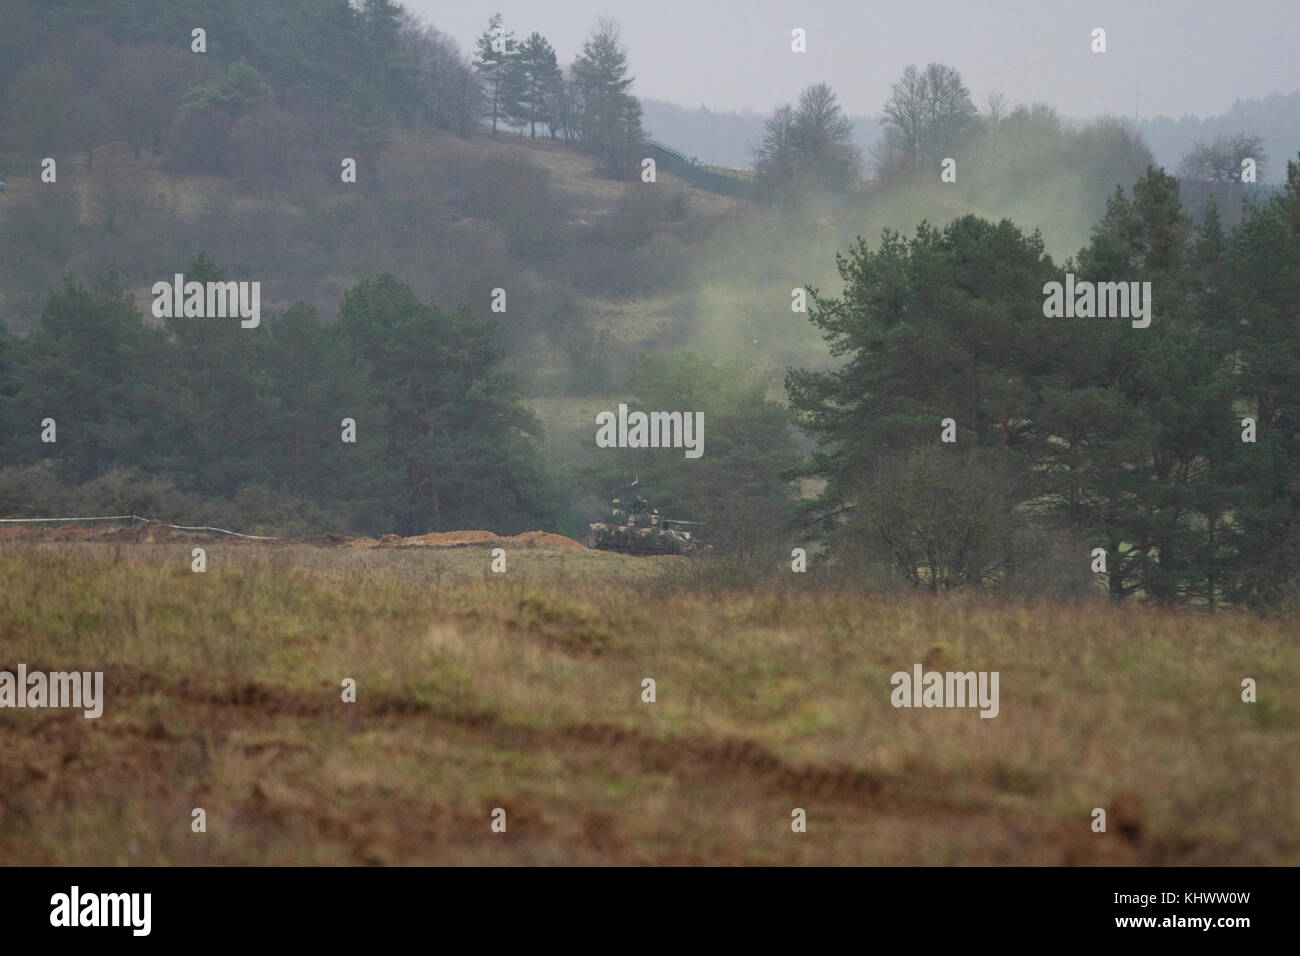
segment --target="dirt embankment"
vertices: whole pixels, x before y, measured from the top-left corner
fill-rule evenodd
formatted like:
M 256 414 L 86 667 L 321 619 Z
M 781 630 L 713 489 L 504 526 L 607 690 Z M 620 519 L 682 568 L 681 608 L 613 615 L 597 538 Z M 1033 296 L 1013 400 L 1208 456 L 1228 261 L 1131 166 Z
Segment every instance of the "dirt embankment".
M 351 538 L 341 539 L 336 542 L 349 547 L 362 548 L 387 547 L 416 547 L 449 548 L 476 545 L 494 545 L 535 548 L 587 550 L 583 544 L 562 535 L 541 531 L 530 531 L 511 536 L 501 536 L 487 530 L 462 530 L 456 531 L 431 533 L 405 538 L 394 534 L 386 535 L 378 539 L 366 538 Z
M 109 525 L 87 526 L 71 524 L 57 525 L 16 525 L 0 526 L 0 541 L 89 542 L 120 543 L 148 543 L 187 542 L 191 540 L 211 540 L 213 533 L 181 531 L 160 523 L 144 523 L 135 525 L 119 526 Z
M 334 547 L 367 548 L 448 548 L 479 545 L 493 545 L 560 550 L 587 550 L 584 545 L 563 535 L 537 530 L 504 537 L 485 530 L 467 530 L 433 533 L 409 537 L 390 534 L 377 538 L 355 538 L 339 535 L 330 535 L 299 539 L 259 539 L 226 535 L 213 532 L 179 530 L 160 523 L 151 522 L 132 526 L 34 525 L 0 526 L 0 541 L 102 542 L 109 543 L 181 543 L 196 540 L 210 540 L 214 537 L 235 541 L 268 544 L 288 542 Z

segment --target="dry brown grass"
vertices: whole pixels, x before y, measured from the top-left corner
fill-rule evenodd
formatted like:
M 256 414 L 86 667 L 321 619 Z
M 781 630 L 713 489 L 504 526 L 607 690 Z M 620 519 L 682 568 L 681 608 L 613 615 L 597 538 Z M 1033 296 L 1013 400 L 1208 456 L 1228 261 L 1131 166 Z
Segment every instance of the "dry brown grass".
M 206 575 L 190 572 L 190 544 L 0 543 L 0 668 L 104 670 L 107 702 L 98 721 L 58 711 L 0 710 L 0 859 L 16 863 L 396 863 L 1269 864 L 1300 862 L 1300 817 L 1295 796 L 1299 657 L 1294 620 L 1089 606 L 1016 607 L 968 599 L 890 598 L 817 592 L 812 575 L 748 593 L 665 587 L 662 571 L 683 561 L 542 548 L 509 549 L 507 574 L 490 573 L 490 548 L 361 550 L 210 542 Z M 919 661 L 936 670 L 999 670 L 1002 714 L 988 721 L 972 710 L 896 710 L 889 705 L 890 675 Z M 1110 832 L 1091 833 L 1090 812 L 1109 808 Z M 1259 703 L 1241 703 L 1240 680 L 1259 681 Z M 489 831 L 492 808 L 508 810 L 508 833 Z M 191 808 L 207 810 L 208 833 L 190 832 Z M 791 833 L 792 808 L 807 809 L 808 833 Z M 642 677 L 657 680 L 657 703 L 640 702 Z M 340 701 L 342 678 L 357 680 L 358 703 Z

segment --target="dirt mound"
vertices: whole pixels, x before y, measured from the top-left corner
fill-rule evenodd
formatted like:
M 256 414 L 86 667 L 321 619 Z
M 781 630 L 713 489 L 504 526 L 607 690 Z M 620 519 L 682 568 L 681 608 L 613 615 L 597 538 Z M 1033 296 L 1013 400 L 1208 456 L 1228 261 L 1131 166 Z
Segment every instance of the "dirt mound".
M 90 541 L 129 542 L 169 540 L 178 537 L 178 533 L 162 525 L 106 526 L 90 527 L 78 525 L 16 525 L 12 526 L 0 526 L 0 540 L 63 542 L 86 542 Z
M 0 540 L 12 540 L 23 541 L 32 540 L 55 541 L 80 541 L 93 540 L 97 533 L 92 529 L 75 526 L 43 527 L 27 525 L 16 525 L 14 526 L 0 526 Z
M 151 523 L 140 525 L 106 529 L 96 532 L 90 540 L 127 543 L 179 542 L 193 540 L 197 537 L 191 533 L 174 529 L 162 524 Z
M 529 547 L 539 547 L 557 549 L 580 550 L 588 550 L 585 545 L 573 539 L 557 534 L 538 530 L 525 532 L 506 540 L 523 543 Z
M 331 534 L 302 539 L 299 543 L 324 547 L 375 548 L 409 547 L 448 548 L 478 545 L 536 548 L 555 550 L 586 550 L 584 545 L 563 535 L 537 530 L 510 536 L 501 536 L 487 530 L 461 530 L 404 537 L 391 533 L 377 538 L 351 538 L 343 535 Z M 151 523 L 126 526 L 34 525 L 0 526 L 0 540 L 25 541 L 135 543 L 189 542 L 227 536 L 203 532 L 181 531 L 160 523 Z M 230 538 L 235 541 L 264 544 L 285 543 L 270 541 L 253 542 L 243 538 Z
M 465 530 L 437 533 L 430 533 L 401 539 L 401 546 L 452 547 L 480 544 L 495 544 L 507 540 L 492 532 L 483 530 Z
M 562 535 L 538 530 L 511 536 L 502 536 L 490 531 L 474 529 L 445 532 L 437 532 L 403 538 L 396 535 L 386 535 L 379 539 L 354 539 L 349 543 L 353 547 L 417 547 L 448 548 L 478 545 L 574 550 L 587 550 L 583 544 Z

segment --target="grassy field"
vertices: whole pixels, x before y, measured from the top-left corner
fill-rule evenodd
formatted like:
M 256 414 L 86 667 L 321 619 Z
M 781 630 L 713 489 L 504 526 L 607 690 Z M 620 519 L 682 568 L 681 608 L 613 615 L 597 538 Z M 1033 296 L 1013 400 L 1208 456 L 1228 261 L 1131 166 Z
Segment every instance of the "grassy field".
M 489 548 L 370 548 L 246 544 L 206 540 L 208 572 L 191 572 L 190 543 L 127 544 L 0 541 L 0 668 L 104 670 L 106 708 L 98 721 L 62 710 L 0 710 L 0 861 L 12 864 L 1102 864 L 1300 863 L 1300 810 L 1297 805 L 1300 656 L 1294 620 L 1084 605 L 1021 607 L 970 600 L 848 595 L 821 590 L 815 572 L 742 592 L 712 590 L 693 580 L 708 568 L 683 558 L 641 559 L 575 549 L 509 549 L 505 574 L 491 573 Z M 1000 716 L 990 720 L 969 709 L 893 709 L 889 676 L 918 662 L 937 670 L 999 670 Z M 1108 809 L 1108 833 L 1090 832 L 1092 808 Z M 1242 703 L 1240 681 L 1258 680 L 1259 702 Z M 807 833 L 791 832 L 792 809 L 807 810 Z M 207 833 L 191 832 L 191 810 L 206 810 Z M 644 677 L 657 681 L 657 702 L 640 701 Z M 491 812 L 506 809 L 507 832 L 491 832 Z M 356 679 L 357 702 L 341 701 L 341 681 Z

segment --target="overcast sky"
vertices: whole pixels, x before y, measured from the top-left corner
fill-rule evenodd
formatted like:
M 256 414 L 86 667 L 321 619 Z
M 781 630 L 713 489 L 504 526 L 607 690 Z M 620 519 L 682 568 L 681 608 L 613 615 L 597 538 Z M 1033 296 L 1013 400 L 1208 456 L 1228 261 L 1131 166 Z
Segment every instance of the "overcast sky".
M 980 107 L 992 91 L 1004 92 L 1009 102 L 1044 100 L 1067 116 L 1120 115 L 1212 116 L 1226 111 L 1234 101 L 1300 89 L 1300 0 L 1253 0 L 1249 3 L 1192 0 L 739 0 L 402 0 L 407 8 L 456 38 L 467 53 L 495 10 L 520 37 L 538 29 L 555 45 L 563 64 L 571 60 L 599 16 L 612 16 L 620 22 L 638 95 L 690 106 L 765 112 L 794 98 L 807 82 L 829 81 L 848 113 L 875 115 L 904 66 L 939 61 L 958 68 Z M 790 33 L 797 26 L 807 30 L 808 53 L 790 52 Z M 1106 28 L 1108 53 L 1090 52 L 1092 28 Z

